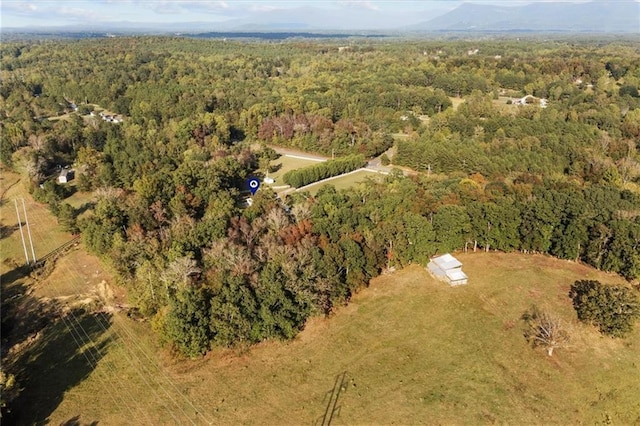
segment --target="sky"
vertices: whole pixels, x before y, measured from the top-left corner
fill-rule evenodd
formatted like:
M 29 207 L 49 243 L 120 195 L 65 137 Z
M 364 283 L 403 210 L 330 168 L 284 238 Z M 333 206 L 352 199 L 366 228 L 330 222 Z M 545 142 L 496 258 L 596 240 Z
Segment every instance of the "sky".
M 150 24 L 162 24 L 190 22 L 205 22 L 224 27 L 224 23 L 307 22 L 310 26 L 327 27 L 361 29 L 386 29 L 409 25 L 429 20 L 460 5 L 462 1 L 450 0 L 293 0 L 285 1 L 257 0 L 44 0 L 0 0 L 0 25 L 4 28 L 29 28 L 73 25 L 74 26 L 99 27 L 124 22 Z M 466 0 L 470 2 L 508 5 L 550 0 L 515 1 L 511 0 Z

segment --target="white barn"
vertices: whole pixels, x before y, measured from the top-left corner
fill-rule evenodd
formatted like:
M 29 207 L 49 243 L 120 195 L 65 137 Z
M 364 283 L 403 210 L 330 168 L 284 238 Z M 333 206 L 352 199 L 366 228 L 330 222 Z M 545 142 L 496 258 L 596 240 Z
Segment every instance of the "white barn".
M 74 178 L 74 171 L 70 169 L 62 169 L 58 178 L 58 182 L 61 183 L 67 183 Z
M 462 285 L 467 284 L 468 278 L 466 274 L 462 270 L 462 263 L 450 254 L 446 254 L 432 258 L 428 264 L 427 269 L 431 274 L 435 278 L 448 283 L 452 286 Z

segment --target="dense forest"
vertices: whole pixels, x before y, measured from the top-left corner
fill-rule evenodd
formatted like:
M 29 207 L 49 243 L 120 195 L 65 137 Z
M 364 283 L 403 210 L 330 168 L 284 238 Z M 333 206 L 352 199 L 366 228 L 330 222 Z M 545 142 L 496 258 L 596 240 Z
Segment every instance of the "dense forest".
M 640 278 L 640 55 L 637 40 L 618 40 L 605 43 L 586 40 L 400 41 L 355 39 L 334 41 L 249 42 L 160 37 L 140 37 L 66 41 L 11 42 L 1 45 L 2 163 L 28 175 L 34 197 L 48 204 L 68 231 L 80 232 L 86 246 L 109 264 L 142 316 L 148 317 L 160 337 L 184 354 L 195 357 L 214 345 L 230 346 L 295 336 L 310 315 L 328 314 L 385 269 L 425 261 L 434 254 L 458 250 L 489 250 L 537 252 L 586 263 L 632 280 Z M 328 185 L 314 195 L 299 192 L 282 199 L 264 185 L 248 208 L 242 204 L 245 180 L 274 156 L 268 144 L 351 158 L 351 162 L 380 155 L 395 144 L 392 161 L 397 168 L 382 181 L 371 181 L 340 192 Z M 95 193 L 95 205 L 82 215 L 64 201 L 68 190 L 51 179 L 58 165 L 76 169 L 78 190 Z M 109 122 L 90 112 L 101 109 L 124 118 L 120 123 Z M 527 95 L 548 103 L 506 104 Z

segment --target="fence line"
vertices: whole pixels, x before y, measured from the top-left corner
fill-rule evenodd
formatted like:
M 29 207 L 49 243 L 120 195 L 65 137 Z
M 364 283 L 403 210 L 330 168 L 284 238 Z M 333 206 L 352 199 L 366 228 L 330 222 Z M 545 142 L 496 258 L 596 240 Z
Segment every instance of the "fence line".
M 74 238 L 58 247 L 45 255 L 39 259 L 37 261 L 34 265 L 34 268 L 42 267 L 46 261 L 51 258 L 73 245 L 79 241 L 81 237 L 79 236 L 74 237 Z

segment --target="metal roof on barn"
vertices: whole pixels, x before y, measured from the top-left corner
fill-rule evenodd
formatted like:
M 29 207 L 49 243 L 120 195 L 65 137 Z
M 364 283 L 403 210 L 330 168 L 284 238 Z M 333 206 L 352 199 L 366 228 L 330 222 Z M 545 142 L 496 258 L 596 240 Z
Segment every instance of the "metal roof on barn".
M 448 253 L 432 259 L 430 260 L 435 263 L 439 268 L 443 270 L 447 270 L 461 267 L 463 264 L 450 254 Z
M 426 268 L 433 276 L 439 280 L 447 282 L 451 285 L 455 286 L 463 284 L 467 284 L 468 278 L 461 268 L 463 264 L 450 254 L 448 253 L 431 259 Z

